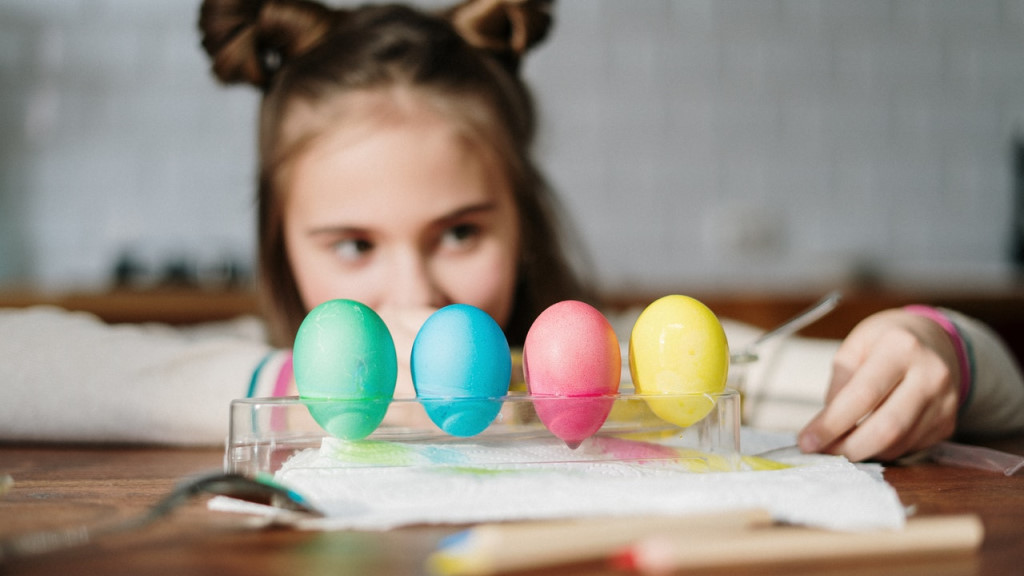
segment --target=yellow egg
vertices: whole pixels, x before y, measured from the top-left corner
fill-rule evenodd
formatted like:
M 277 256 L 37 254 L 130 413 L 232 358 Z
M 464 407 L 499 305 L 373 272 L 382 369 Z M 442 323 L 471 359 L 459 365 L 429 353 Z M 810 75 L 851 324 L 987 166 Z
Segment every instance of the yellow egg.
M 644 396 L 652 411 L 661 418 L 682 427 L 689 426 L 705 417 L 714 406 L 716 396 L 724 390 L 729 369 L 729 350 L 724 330 L 714 313 L 701 302 L 688 296 L 670 295 L 656 300 L 641 313 L 632 330 L 629 347 L 630 370 L 636 392 Z M 668 395 L 662 399 L 655 396 Z

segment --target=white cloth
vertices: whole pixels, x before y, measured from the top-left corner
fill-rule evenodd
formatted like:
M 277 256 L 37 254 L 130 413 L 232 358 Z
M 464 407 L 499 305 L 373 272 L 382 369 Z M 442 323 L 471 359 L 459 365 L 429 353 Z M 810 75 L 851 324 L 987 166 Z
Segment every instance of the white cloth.
M 802 455 L 794 451 L 776 458 L 795 466 L 787 469 L 759 471 L 697 472 L 685 462 L 675 463 L 607 460 L 565 463 L 565 445 L 558 441 L 536 440 L 496 445 L 464 444 L 411 447 L 381 443 L 377 448 L 396 462 L 379 461 L 367 467 L 364 459 L 349 459 L 339 442 L 328 438 L 320 449 L 308 449 L 292 457 L 275 475 L 276 480 L 302 495 L 327 517 L 297 521 L 298 528 L 317 530 L 353 529 L 382 530 L 417 524 L 460 524 L 476 522 L 625 515 L 682 514 L 755 507 L 768 509 L 776 520 L 837 530 L 897 529 L 903 525 L 906 513 L 894 490 L 876 473 L 836 456 Z M 223 497 L 209 501 L 212 509 L 237 512 L 253 512 L 249 505 Z M 757 432 L 745 430 L 747 443 L 760 449 L 774 444 L 759 441 Z M 791 434 L 781 442 L 793 443 Z

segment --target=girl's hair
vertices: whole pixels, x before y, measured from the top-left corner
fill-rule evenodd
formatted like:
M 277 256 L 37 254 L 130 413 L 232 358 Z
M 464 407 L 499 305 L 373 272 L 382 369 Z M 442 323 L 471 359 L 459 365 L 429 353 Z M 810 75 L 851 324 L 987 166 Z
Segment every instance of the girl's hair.
M 530 155 L 536 127 L 536 113 L 530 92 L 517 73 L 522 56 L 545 37 L 551 23 L 550 0 L 468 0 L 441 12 L 431 13 L 393 4 L 336 10 L 308 0 L 204 0 L 199 18 L 203 46 L 212 59 L 214 74 L 225 83 L 250 83 L 263 91 L 259 130 L 258 238 L 261 292 L 273 343 L 289 347 L 306 312 L 284 248 L 282 194 L 291 160 L 319 135 L 331 129 L 330 115 L 342 110 L 345 93 L 401 88 L 416 92 L 459 128 L 510 183 L 520 217 L 520 259 L 515 299 L 506 334 L 512 345 L 521 345 L 534 318 L 549 305 L 562 299 L 592 299 L 570 264 L 555 199 Z

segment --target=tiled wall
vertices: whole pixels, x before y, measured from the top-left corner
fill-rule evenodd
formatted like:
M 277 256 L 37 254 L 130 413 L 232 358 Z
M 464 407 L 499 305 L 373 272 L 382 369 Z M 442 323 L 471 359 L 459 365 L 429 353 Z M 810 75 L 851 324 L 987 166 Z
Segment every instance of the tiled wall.
M 1011 275 L 1008 255 L 1015 198 L 1010 146 L 1018 130 L 1024 131 L 1024 0 L 557 0 L 554 35 L 527 60 L 525 72 L 535 86 L 546 126 L 538 151 L 591 253 L 602 285 L 615 289 L 800 287 L 872 272 L 924 281 L 999 281 Z M 207 264 L 251 254 L 252 143 L 256 97 L 252 90 L 218 88 L 197 45 L 195 0 L 0 0 L 0 212 L 0 279 L 27 277 L 46 286 L 102 283 L 118 255 L 129 248 L 153 268 L 181 256 Z
M 45 286 L 94 285 L 105 282 L 115 261 L 125 252 L 156 272 L 183 258 L 208 269 L 226 258 L 251 260 L 253 210 L 252 194 L 256 96 L 253 90 L 219 87 L 208 72 L 208 61 L 199 46 L 197 27 L 198 2 L 177 0 L 0 0 L 0 122 L 6 137 L 1 145 L 0 234 L 0 265 Z

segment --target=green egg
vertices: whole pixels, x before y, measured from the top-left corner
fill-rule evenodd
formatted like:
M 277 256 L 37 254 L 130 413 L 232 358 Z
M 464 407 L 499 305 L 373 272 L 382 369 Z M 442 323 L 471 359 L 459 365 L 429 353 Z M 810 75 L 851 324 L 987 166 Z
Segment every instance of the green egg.
M 393 339 L 385 323 L 373 310 L 361 303 L 351 300 L 337 299 L 322 303 L 311 311 L 303 321 L 297 333 L 293 349 L 293 368 L 299 395 L 306 402 L 311 414 L 318 424 L 332 436 L 348 440 L 357 440 L 370 435 L 381 423 L 392 399 L 397 379 L 397 358 Z

